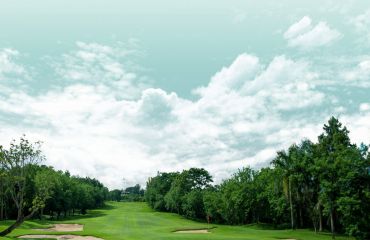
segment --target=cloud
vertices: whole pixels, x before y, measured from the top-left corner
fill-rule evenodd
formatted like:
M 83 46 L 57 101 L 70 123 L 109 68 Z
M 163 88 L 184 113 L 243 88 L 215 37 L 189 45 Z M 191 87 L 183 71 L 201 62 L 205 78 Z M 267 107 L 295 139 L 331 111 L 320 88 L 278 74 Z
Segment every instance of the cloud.
M 116 96 L 123 98 L 134 98 L 140 96 L 141 91 L 148 87 L 145 77 L 133 72 L 137 69 L 134 63 L 128 59 L 133 59 L 139 54 L 135 47 L 130 46 L 126 47 L 123 43 L 117 43 L 114 47 L 94 43 L 76 42 L 77 49 L 63 55 L 61 59 L 57 59 L 51 62 L 56 73 L 64 82 L 66 81 L 70 83 L 91 83 L 95 84 L 100 83 L 108 86 L 115 90 Z
M 326 22 L 320 22 L 313 27 L 311 18 L 305 15 L 301 20 L 297 22 L 290 26 L 284 34 L 284 38 L 288 41 L 288 45 L 291 47 L 299 47 L 305 49 L 311 49 L 317 47 L 328 45 L 342 36 L 340 32 L 334 29 L 330 28 Z
M 362 41 L 368 44 L 370 43 L 370 9 L 369 9 L 362 14 L 361 14 L 351 19 L 350 21 L 355 28 L 358 33 L 362 35 L 361 36 Z
M 306 32 L 312 29 L 312 24 L 311 26 L 312 20 L 308 16 L 304 16 L 302 19 L 290 26 L 288 30 L 284 33 L 284 37 L 285 39 L 289 39 L 295 37 L 296 37 L 304 32 Z
M 370 104 L 368 103 L 363 103 L 361 104 L 360 105 L 359 110 L 363 112 L 365 111 L 369 111 L 370 109 Z
M 69 170 L 74 174 L 87 175 L 98 178 L 112 188 L 122 187 L 122 177 L 130 184 L 139 183 L 144 184 L 148 176 L 155 175 L 157 171 L 174 171 L 192 167 L 203 167 L 209 169 L 217 181 L 227 176 L 238 168 L 248 165 L 256 168 L 267 165 L 277 151 L 305 137 L 315 141 L 325 120 L 340 108 L 344 102 L 326 89 L 333 85 L 322 79 L 310 62 L 292 59 L 284 55 L 274 57 L 270 62 L 264 62 L 256 56 L 245 53 L 238 55 L 233 62 L 216 72 L 207 85 L 194 89 L 195 99 L 190 100 L 154 87 L 140 85 L 140 72 L 136 72 L 125 65 L 125 58 L 117 60 L 114 55 L 118 50 L 113 47 L 98 44 L 78 43 L 78 49 L 67 53 L 61 58 L 54 58 L 57 73 L 66 78 L 65 86 L 59 85 L 37 95 L 33 95 L 24 90 L 14 88 L 0 94 L 0 143 L 5 144 L 24 133 L 32 139 L 43 141 L 48 163 L 59 169 Z M 356 113 L 359 117 L 354 124 L 354 135 L 356 139 L 363 140 L 359 134 L 362 122 L 368 115 L 366 100 L 358 108 Z M 71 69 L 77 71 L 79 76 L 90 76 L 74 78 L 70 73 Z M 20 66 L 13 57 L 8 64 Z M 366 63 L 361 63 L 358 68 L 367 68 Z M 132 78 L 125 77 L 129 72 L 136 76 Z M 116 62 L 118 67 L 107 67 Z M 118 87 L 124 85 L 131 86 L 127 88 Z
M 358 144 L 363 143 L 367 144 L 368 145 L 370 141 L 370 112 L 365 105 L 362 104 L 360 107 L 364 108 L 359 112 L 355 113 L 351 115 L 346 115 L 341 118 L 342 121 L 344 125 L 349 126 L 350 134 L 349 134 L 352 141 Z
M 0 49 L 0 81 L 4 81 L 8 78 L 22 76 L 26 73 L 26 71 L 24 67 L 20 65 L 15 63 L 15 60 L 19 57 L 20 53 L 17 50 L 9 48 L 4 48 L 6 49 Z
M 349 85 L 365 88 L 370 88 L 370 59 L 369 57 L 365 57 L 364 59 L 359 62 L 356 66 L 350 69 L 342 70 L 340 74 L 341 75 L 340 77 L 344 80 L 344 84 Z

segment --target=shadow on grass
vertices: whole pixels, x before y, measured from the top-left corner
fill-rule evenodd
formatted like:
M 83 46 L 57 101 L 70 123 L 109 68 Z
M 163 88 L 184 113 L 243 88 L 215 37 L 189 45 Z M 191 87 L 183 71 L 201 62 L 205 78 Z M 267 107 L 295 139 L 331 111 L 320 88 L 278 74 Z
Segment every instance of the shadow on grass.
M 20 229 L 27 229 L 42 228 L 46 228 L 50 226 L 39 226 L 42 225 L 51 225 L 60 222 L 68 221 L 79 220 L 102 217 L 107 215 L 106 211 L 116 209 L 117 207 L 112 205 L 108 203 L 104 206 L 98 209 L 90 210 L 88 210 L 87 214 L 77 214 L 70 216 L 63 217 L 51 219 L 52 218 L 47 217 L 41 220 L 39 219 L 32 219 L 25 222 L 21 224 Z M 0 228 L 4 228 L 14 223 L 14 220 L 3 220 L 5 221 L 0 221 Z M 0 237 L 0 239 L 4 239 L 2 238 Z
M 40 223 L 44 224 L 48 224 L 48 223 L 44 221 L 40 222 L 33 220 L 28 220 L 30 221 L 23 222 L 19 228 L 24 229 L 42 228 L 42 225 L 40 228 Z M 15 220 L 3 220 L 5 221 L 0 221 L 0 230 L 4 230 L 5 228 L 9 226 L 15 222 Z M 0 239 L 2 239 L 1 236 Z
M 274 225 L 273 224 L 261 223 L 253 223 L 251 224 L 241 225 L 247 228 L 258 230 L 286 230 L 286 228 L 282 228 Z
M 170 231 L 172 232 L 175 233 L 173 232 L 184 231 L 190 231 L 205 230 L 210 230 L 215 229 L 218 227 L 216 226 L 209 226 L 211 227 L 203 228 L 205 227 L 201 228 L 202 227 L 196 228 L 198 227 L 194 228 L 190 228 L 192 227 L 186 228 L 178 228 L 174 230 Z
M 91 210 L 87 210 L 89 211 L 85 214 L 77 214 L 70 216 L 63 217 L 61 218 L 47 219 L 48 222 L 69 221 L 72 220 L 76 220 L 85 219 L 102 217 L 107 215 L 108 214 L 104 211 L 111 210 L 113 210 L 117 208 L 117 207 L 112 205 L 112 204 L 107 203 L 102 207 L 97 209 Z

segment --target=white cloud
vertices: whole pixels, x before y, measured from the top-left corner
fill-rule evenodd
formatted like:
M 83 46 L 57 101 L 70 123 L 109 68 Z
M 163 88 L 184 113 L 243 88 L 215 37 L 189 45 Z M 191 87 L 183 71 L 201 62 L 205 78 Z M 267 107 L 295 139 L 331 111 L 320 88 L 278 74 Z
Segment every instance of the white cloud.
M 128 78 L 122 78 L 121 74 L 129 72 L 120 60 L 118 68 L 105 66 L 118 62 L 109 57 L 114 48 L 101 45 L 82 44 L 80 50 L 70 53 L 67 58 L 79 59 L 77 72 L 95 77 L 102 76 L 103 80 L 91 81 L 87 78 L 76 81 L 69 79 L 66 86 L 51 89 L 34 97 L 21 89 L 0 94 L 0 143 L 5 144 L 11 139 L 25 133 L 32 139 L 44 141 L 44 150 L 48 159 L 47 163 L 59 169 L 68 169 L 74 174 L 89 175 L 100 179 L 111 187 L 121 187 L 123 177 L 130 183 L 144 183 L 147 177 L 154 175 L 158 171 L 173 171 L 191 167 L 206 167 L 219 181 L 238 168 L 248 165 L 259 167 L 267 164 L 277 151 L 305 137 L 315 140 L 324 121 L 340 104 L 330 107 L 324 107 L 330 103 L 330 98 L 322 89 L 326 85 L 308 62 L 290 59 L 284 56 L 278 56 L 265 65 L 258 57 L 247 54 L 241 54 L 228 66 L 224 67 L 212 77 L 208 85 L 194 90 L 198 98 L 192 101 L 180 97 L 175 93 L 168 93 L 161 89 L 148 87 L 143 90 Z M 134 88 L 138 95 L 130 93 L 131 88 L 119 88 L 121 96 L 132 96 L 127 98 L 117 96 L 117 85 L 113 84 L 115 79 Z M 59 65 L 65 74 L 75 66 L 67 65 L 65 58 Z M 135 79 L 141 78 L 137 73 Z M 362 119 L 367 116 L 364 112 Z
M 346 115 L 341 118 L 342 123 L 348 127 L 349 127 L 351 140 L 357 144 L 364 143 L 368 145 L 370 141 L 370 111 L 362 111 L 350 115 Z
M 360 61 L 354 68 L 348 70 L 344 70 L 340 73 L 340 77 L 345 81 L 343 83 L 347 85 L 351 85 L 359 87 L 368 88 L 370 87 L 370 61 L 369 57 L 366 57 L 366 58 Z
M 359 110 L 363 112 L 368 111 L 370 110 L 370 103 L 363 103 L 361 104 L 360 105 Z
M 145 77 L 139 75 L 133 72 L 135 68 L 134 63 L 128 59 L 133 59 L 138 52 L 136 49 L 127 48 L 121 43 L 120 43 L 113 47 L 103 45 L 96 43 L 92 43 L 76 42 L 77 50 L 64 54 L 61 60 L 59 59 L 52 64 L 57 74 L 65 81 L 72 83 L 100 83 L 108 86 L 114 89 L 116 96 L 123 98 L 130 99 L 139 97 L 141 91 L 148 87 Z
M 306 16 L 305 15 L 302 19 L 290 26 L 288 30 L 284 33 L 284 38 L 289 39 L 295 37 L 296 37 L 304 32 L 305 32 L 309 31 L 312 27 L 311 22 L 312 24 L 312 21 L 310 17 Z
M 15 63 L 14 60 L 19 56 L 19 52 L 17 50 L 9 48 L 4 48 L 6 49 L 0 49 L 0 81 L 6 79 L 9 75 L 12 76 L 16 76 L 25 74 L 25 69 L 20 65 Z
M 288 45 L 291 47 L 299 47 L 305 49 L 311 49 L 317 47 L 328 45 L 342 36 L 340 32 L 334 29 L 330 28 L 326 22 L 320 22 L 314 26 L 312 25 L 312 21 L 307 15 L 299 21 L 290 26 L 284 34 L 284 38 L 288 41 Z
M 355 28 L 357 32 L 361 34 L 361 40 L 362 38 L 364 42 L 368 44 L 370 43 L 370 9 L 369 9 L 362 14 L 361 14 L 351 19 L 350 23 L 351 22 Z

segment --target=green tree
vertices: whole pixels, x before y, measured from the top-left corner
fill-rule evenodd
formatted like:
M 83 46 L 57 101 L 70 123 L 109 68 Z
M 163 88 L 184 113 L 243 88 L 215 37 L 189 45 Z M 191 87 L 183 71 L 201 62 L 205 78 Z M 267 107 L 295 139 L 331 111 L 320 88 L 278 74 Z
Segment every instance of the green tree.
M 175 178 L 171 185 L 170 189 L 165 196 L 166 208 L 171 211 L 179 213 L 182 213 L 182 207 L 184 199 L 184 196 L 192 190 L 201 190 L 209 187 L 211 182 L 213 181 L 211 175 L 205 169 L 201 168 L 190 168 L 189 170 L 185 170 Z
M 146 188 L 145 197 L 148 204 L 153 208 L 157 210 L 163 211 L 167 210 L 166 207 L 165 196 L 169 191 L 171 188 L 173 182 L 177 177 L 180 174 L 176 172 L 172 173 L 158 173 L 157 176 L 148 179 Z
M 203 191 L 199 189 L 194 189 L 184 195 L 183 200 L 182 207 L 182 211 L 185 217 L 192 219 L 203 219 L 205 218 L 205 214 L 203 198 Z
M 273 161 L 273 165 L 277 168 L 281 169 L 283 173 L 283 177 L 284 189 L 286 189 L 285 193 L 289 203 L 290 209 L 291 228 L 294 229 L 295 227 L 295 223 L 293 197 L 293 185 L 295 180 L 295 176 L 294 175 L 296 171 L 295 170 L 298 154 L 298 146 L 294 144 L 288 149 L 288 152 L 282 151 L 277 152 L 277 156 Z
M 39 142 L 31 143 L 22 136 L 18 144 L 14 140 L 11 144 L 9 149 L 5 149 L 0 145 L 0 161 L 1 169 L 4 169 L 5 175 L 5 186 L 17 210 L 17 217 L 15 223 L 11 225 L 0 233 L 0 236 L 4 236 L 8 234 L 23 223 L 26 220 L 30 218 L 40 209 L 44 207 L 45 201 L 48 196 L 47 191 L 36 192 L 33 197 L 30 209 L 25 209 L 26 204 L 25 199 L 27 184 L 27 178 L 30 174 L 30 170 L 29 166 L 40 163 L 44 158 L 41 152 Z
M 121 201 L 122 195 L 121 197 L 122 193 L 122 191 L 123 190 L 115 189 L 109 192 L 109 199 L 112 201 L 117 201 L 117 202 Z
M 340 172 L 345 171 L 343 163 L 347 160 L 348 154 L 356 148 L 355 146 L 350 143 L 350 139 L 348 135 L 349 132 L 345 126 L 344 128 L 337 118 L 332 117 L 324 127 L 324 133 L 319 136 L 318 141 L 318 148 L 319 154 L 317 163 L 320 169 L 320 192 L 319 196 L 324 208 L 324 212 L 329 216 L 330 222 L 330 228 L 334 239 L 335 231 L 335 216 L 337 207 L 336 203 L 340 195 L 339 194 L 341 190 L 340 181 L 337 181 L 341 178 Z
M 207 220 L 210 222 L 220 223 L 224 222 L 223 213 L 222 215 L 223 202 L 222 197 L 219 186 L 215 186 L 204 191 L 203 196 L 204 211 L 207 217 Z
M 368 239 L 370 236 L 370 218 L 368 213 L 370 212 L 370 176 L 369 172 L 370 166 L 370 160 L 367 147 L 363 145 L 358 149 L 353 147 L 347 151 L 346 156 L 341 161 L 341 167 L 338 168 L 338 173 L 341 177 L 337 180 L 341 190 L 336 204 L 340 218 L 339 220 L 344 227 L 347 234 L 351 236 L 355 236 L 360 239 Z

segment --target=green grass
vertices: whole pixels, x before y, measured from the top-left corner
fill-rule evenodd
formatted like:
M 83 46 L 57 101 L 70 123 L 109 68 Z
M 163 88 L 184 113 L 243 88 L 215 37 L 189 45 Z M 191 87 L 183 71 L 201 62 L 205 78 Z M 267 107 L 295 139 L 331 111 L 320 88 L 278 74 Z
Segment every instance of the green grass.
M 75 217 L 64 221 L 29 221 L 23 224 L 22 227 L 14 231 L 7 237 L 1 239 L 14 239 L 18 236 L 26 234 L 51 234 L 48 232 L 42 232 L 31 229 L 34 228 L 46 228 L 49 224 L 60 223 L 77 223 L 84 224 L 84 231 L 71 233 L 78 235 L 89 235 L 103 238 L 107 240 L 111 239 L 128 240 L 150 239 L 157 240 L 186 239 L 205 239 L 203 240 L 216 239 L 224 240 L 231 239 L 241 239 L 248 240 L 256 239 L 260 240 L 269 239 L 291 239 L 310 240 L 331 239 L 330 234 L 316 234 L 309 230 L 277 230 L 265 229 L 260 226 L 253 225 L 247 226 L 229 226 L 212 224 L 208 226 L 206 223 L 201 223 L 189 220 L 175 214 L 156 212 L 152 210 L 144 203 L 117 203 L 109 202 L 106 209 L 90 211 L 88 215 Z M 172 232 L 180 229 L 199 229 L 212 227 L 210 234 L 192 234 L 188 233 L 184 234 L 176 233 Z M 10 223 L 1 222 L 0 225 L 0 230 Z M 337 235 L 336 239 L 348 239 L 348 237 L 338 237 Z

